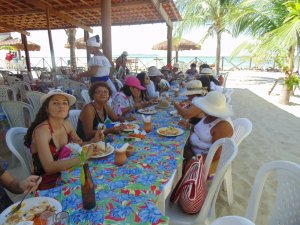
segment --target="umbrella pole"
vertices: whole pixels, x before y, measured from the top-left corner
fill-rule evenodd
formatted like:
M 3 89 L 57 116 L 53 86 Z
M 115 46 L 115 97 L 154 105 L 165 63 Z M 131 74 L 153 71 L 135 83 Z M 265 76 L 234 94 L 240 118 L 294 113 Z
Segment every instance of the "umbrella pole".
M 178 61 L 178 50 L 176 50 L 175 55 L 176 53 L 175 57 L 176 55 L 176 64 Z

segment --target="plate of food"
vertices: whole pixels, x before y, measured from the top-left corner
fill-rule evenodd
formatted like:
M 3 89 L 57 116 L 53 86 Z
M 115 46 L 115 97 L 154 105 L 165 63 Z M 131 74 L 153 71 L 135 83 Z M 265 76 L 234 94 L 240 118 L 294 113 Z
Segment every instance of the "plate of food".
M 170 127 L 165 127 L 157 129 L 157 133 L 163 136 L 170 137 L 175 137 L 180 135 L 184 133 L 184 130 L 183 130 L 179 128 L 168 126 Z
M 62 211 L 62 207 L 60 203 L 56 200 L 52 198 L 46 197 L 32 197 L 34 198 L 29 198 L 24 200 L 20 209 L 15 213 L 11 215 L 6 217 L 6 215 L 10 213 L 19 203 L 19 202 L 16 203 L 5 209 L 0 215 L 0 225 L 15 225 L 23 221 L 32 221 L 33 224 L 34 219 L 38 217 L 42 212 L 47 211 L 51 211 L 55 213 L 56 214 Z
M 180 116 L 177 111 L 178 110 L 172 110 L 174 111 L 170 111 L 170 114 L 174 117 L 180 117 Z
M 151 108 L 145 108 L 143 109 L 139 109 L 138 111 L 139 113 L 149 115 L 157 113 L 157 111 L 155 109 Z
M 132 123 L 124 123 L 124 125 L 123 123 L 124 127 L 123 131 L 128 132 L 130 132 L 136 129 L 139 129 L 139 125 Z
M 96 143 L 97 147 L 96 150 L 93 151 L 93 156 L 92 154 L 91 158 L 102 158 L 107 156 L 113 153 L 114 151 L 114 147 L 108 143 L 106 144 L 106 148 L 105 146 L 105 142 L 104 142 L 101 141 Z

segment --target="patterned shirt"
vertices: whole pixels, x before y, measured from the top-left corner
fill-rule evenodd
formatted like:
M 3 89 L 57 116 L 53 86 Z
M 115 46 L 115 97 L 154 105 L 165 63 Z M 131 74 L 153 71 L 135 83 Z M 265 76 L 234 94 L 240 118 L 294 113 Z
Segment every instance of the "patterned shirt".
M 123 115 L 121 116 L 128 118 L 133 113 L 134 109 L 134 104 L 133 97 L 131 96 L 127 96 L 122 92 L 117 92 L 114 97 L 113 96 L 111 107 L 112 105 L 112 109 L 116 115 L 117 114 L 119 116 Z M 133 108 L 131 109 L 133 110 L 126 113 L 124 113 L 125 109 L 129 107 Z
M 13 203 L 2 186 L 0 183 L 0 213 L 1 213 L 8 207 Z M 7 162 L 3 161 L 0 157 L 0 178 L 3 175 L 6 170 L 7 170 L 8 166 Z

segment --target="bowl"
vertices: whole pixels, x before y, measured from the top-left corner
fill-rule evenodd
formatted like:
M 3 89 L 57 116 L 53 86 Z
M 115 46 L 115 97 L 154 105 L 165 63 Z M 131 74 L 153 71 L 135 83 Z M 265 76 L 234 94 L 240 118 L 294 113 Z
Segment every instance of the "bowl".
M 131 156 L 134 152 L 135 151 L 135 147 L 133 145 L 129 145 L 126 150 L 126 153 L 127 157 Z

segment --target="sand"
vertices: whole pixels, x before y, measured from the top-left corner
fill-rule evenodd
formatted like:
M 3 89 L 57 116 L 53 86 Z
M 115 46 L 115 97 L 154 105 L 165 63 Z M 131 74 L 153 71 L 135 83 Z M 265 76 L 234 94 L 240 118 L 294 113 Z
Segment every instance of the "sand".
M 251 134 L 240 144 L 238 154 L 232 165 L 233 177 L 234 203 L 229 207 L 226 201 L 226 193 L 222 191 L 217 201 L 216 208 L 216 213 L 217 217 L 228 215 L 239 215 L 244 216 L 245 214 L 252 186 L 256 173 L 261 166 L 269 161 L 278 160 L 287 160 L 300 164 L 299 144 L 300 126 L 300 98 L 299 89 L 295 93 L 295 97 L 291 97 L 291 105 L 281 105 L 278 103 L 281 84 L 276 88 L 270 96 L 267 94 L 276 78 L 283 75 L 278 73 L 258 73 L 250 71 L 238 71 L 234 72 L 230 72 L 226 87 L 235 89 L 232 95 L 232 103 L 235 114 L 233 118 L 245 117 L 251 120 L 253 124 L 253 129 Z M 266 184 L 263 195 L 256 222 L 256 225 L 267 225 L 273 202 L 271 201 L 275 194 L 275 183 L 272 177 Z

